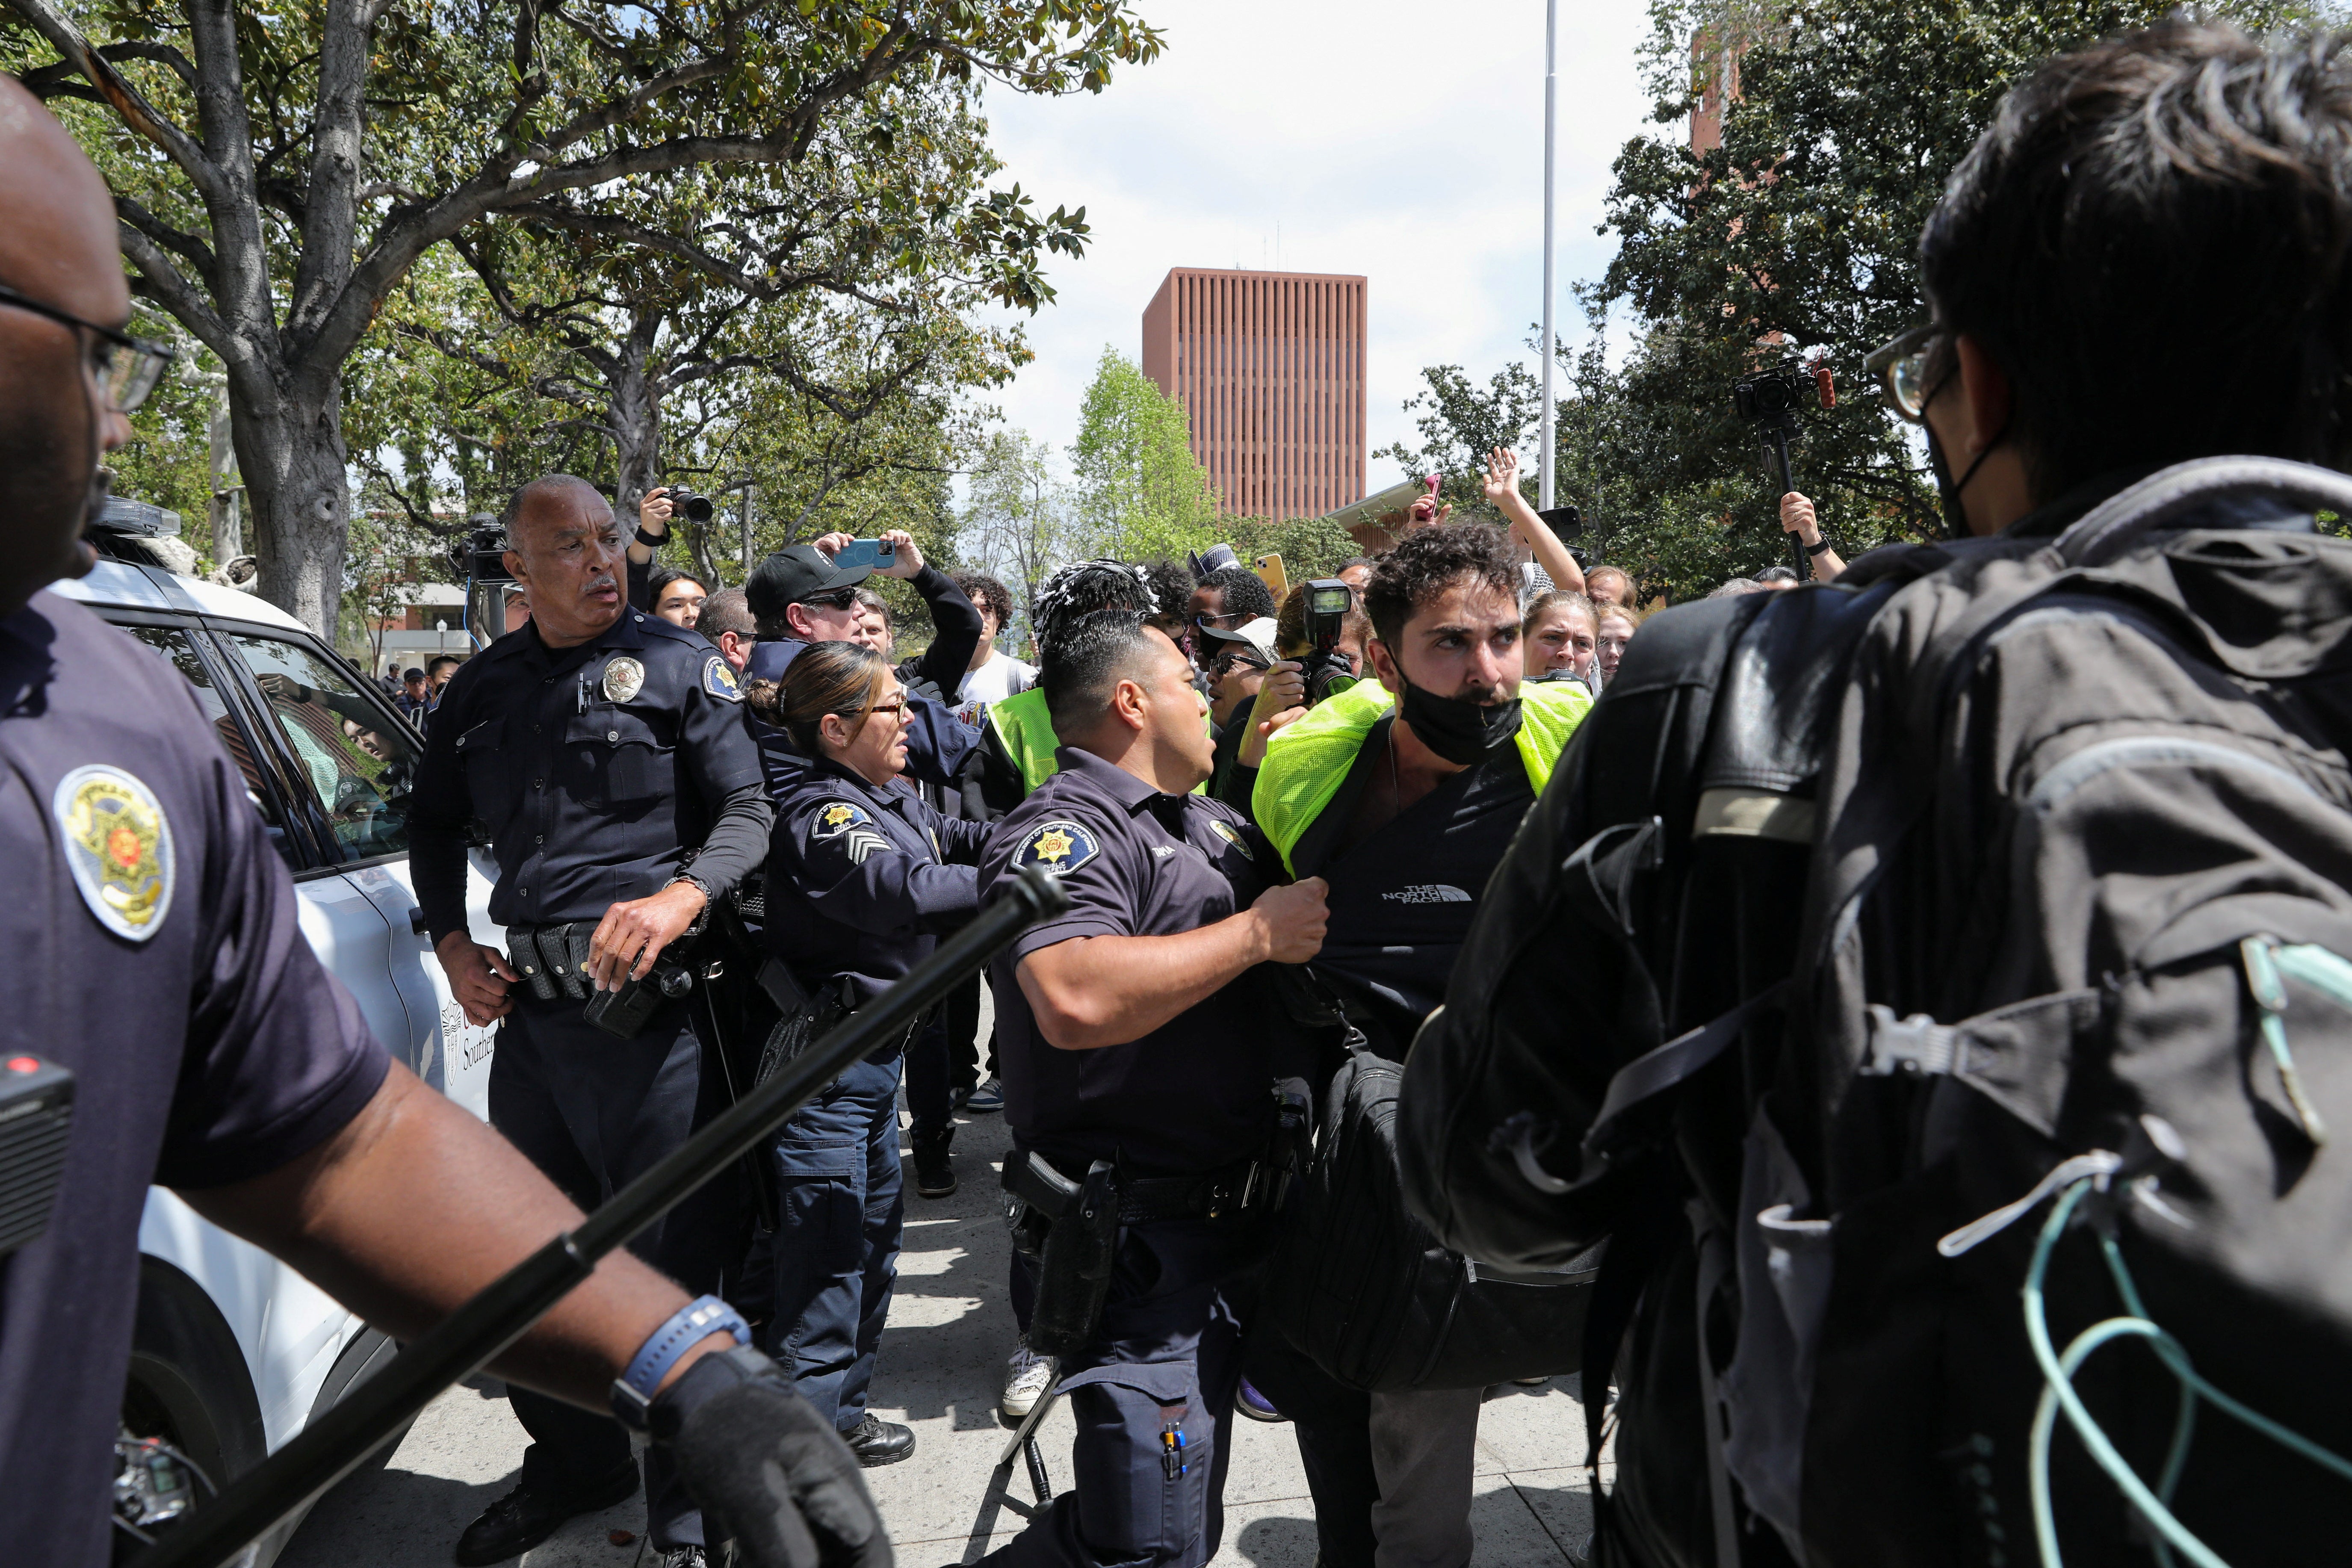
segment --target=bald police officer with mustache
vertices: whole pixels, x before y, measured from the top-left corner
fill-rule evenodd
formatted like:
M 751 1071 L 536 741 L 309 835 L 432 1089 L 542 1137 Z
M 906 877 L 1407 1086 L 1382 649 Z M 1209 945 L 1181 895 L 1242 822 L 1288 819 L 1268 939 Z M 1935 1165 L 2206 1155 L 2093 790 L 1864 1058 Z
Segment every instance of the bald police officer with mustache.
M 624 541 L 605 499 L 583 480 L 557 474 L 523 486 L 508 509 L 506 564 L 529 595 L 531 620 L 465 665 L 446 689 L 420 770 L 411 816 L 415 892 L 454 994 L 476 1024 L 500 1021 L 489 1090 L 491 1121 L 583 1208 L 593 1209 L 677 1146 L 725 1103 L 716 1043 L 697 1037 L 689 997 L 645 996 L 653 1011 L 630 1028 L 613 993 L 653 974 L 657 958 L 765 856 L 773 816 L 731 668 L 701 637 L 625 604 Z M 489 1564 L 528 1551 L 572 1514 L 610 1506 L 636 1490 L 638 1468 L 622 1422 L 517 1389 L 511 1405 L 531 1438 L 519 1484 L 467 1528 L 456 1553 L 460 1564 Z M 741 1194 L 721 1177 L 671 1211 L 633 1244 L 639 1256 L 694 1291 L 715 1292 L 740 1239 Z M 703 1523 L 656 1448 L 645 1462 L 652 1542 L 671 1568 L 702 1562 Z M 476 817 L 488 824 L 499 872 L 488 911 L 509 936 L 507 953 L 473 941 L 464 910 L 464 833 Z

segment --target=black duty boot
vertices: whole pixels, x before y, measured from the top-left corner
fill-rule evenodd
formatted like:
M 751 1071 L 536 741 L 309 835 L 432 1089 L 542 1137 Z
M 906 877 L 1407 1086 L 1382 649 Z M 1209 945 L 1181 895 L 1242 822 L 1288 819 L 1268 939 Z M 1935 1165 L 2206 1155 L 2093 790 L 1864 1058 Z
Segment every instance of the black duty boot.
M 955 1129 L 951 1124 L 937 1133 L 914 1138 L 911 1144 L 916 1173 L 915 1184 L 918 1195 L 927 1198 L 940 1198 L 952 1194 L 957 1189 L 957 1179 L 953 1171 L 950 1152 Z
M 634 1461 L 607 1482 L 582 1493 L 555 1493 L 520 1484 L 494 1502 L 463 1531 L 456 1548 L 455 1560 L 462 1568 L 481 1568 L 519 1556 L 547 1540 L 565 1521 L 576 1515 L 614 1506 L 635 1493 L 639 1485 L 638 1468 Z
M 859 1426 L 842 1434 L 843 1439 L 863 1468 L 876 1468 L 896 1463 L 910 1457 L 916 1449 L 916 1438 L 910 1427 L 900 1424 L 886 1422 L 868 1411 Z

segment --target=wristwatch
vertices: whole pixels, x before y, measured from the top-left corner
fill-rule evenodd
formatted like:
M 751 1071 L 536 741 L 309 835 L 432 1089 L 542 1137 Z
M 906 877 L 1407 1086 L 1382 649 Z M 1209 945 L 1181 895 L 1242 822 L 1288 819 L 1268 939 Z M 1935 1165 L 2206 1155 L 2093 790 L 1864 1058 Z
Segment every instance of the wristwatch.
M 635 531 L 635 542 L 649 549 L 657 550 L 668 541 L 667 531 L 659 535 L 648 534 L 641 523 Z
M 1808 556 L 1818 556 L 1832 550 L 1832 543 L 1824 534 L 1818 543 L 1803 546 Z
M 715 901 L 716 895 L 710 886 L 689 872 L 682 871 L 672 877 L 663 890 L 682 882 L 691 885 L 703 894 L 707 903 Z
M 739 1345 L 751 1342 L 749 1325 L 734 1309 L 719 1297 L 705 1295 L 678 1310 L 648 1337 L 610 1389 L 610 1404 L 617 1418 L 635 1430 L 644 1431 L 654 1394 L 672 1366 L 686 1351 L 716 1332 L 730 1332 Z

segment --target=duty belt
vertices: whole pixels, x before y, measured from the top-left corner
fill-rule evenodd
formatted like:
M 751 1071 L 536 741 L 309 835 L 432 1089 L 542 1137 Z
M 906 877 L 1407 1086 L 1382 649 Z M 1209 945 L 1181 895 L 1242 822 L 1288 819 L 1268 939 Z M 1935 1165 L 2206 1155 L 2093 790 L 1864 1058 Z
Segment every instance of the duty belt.
M 1219 1219 L 1253 1212 L 1275 1203 L 1279 1191 L 1281 1172 L 1266 1161 L 1253 1159 L 1237 1162 L 1204 1173 L 1175 1177 L 1140 1178 L 1120 1174 L 1115 1181 L 1119 1224 L 1137 1224 L 1181 1219 Z M 1037 1207 L 1050 1217 L 1058 1217 L 1066 1199 L 1030 1170 L 1030 1156 L 1023 1151 L 1005 1163 L 1004 1185 L 1013 1194 Z

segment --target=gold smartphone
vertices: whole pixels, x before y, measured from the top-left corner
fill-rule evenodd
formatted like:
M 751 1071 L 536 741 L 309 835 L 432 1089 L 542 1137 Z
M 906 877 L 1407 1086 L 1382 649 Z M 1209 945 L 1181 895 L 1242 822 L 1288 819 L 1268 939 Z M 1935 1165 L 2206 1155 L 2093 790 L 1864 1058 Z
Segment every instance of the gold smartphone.
M 1278 606 L 1287 595 L 1286 575 L 1282 557 L 1279 553 L 1270 553 L 1255 559 L 1253 570 L 1267 586 Z

